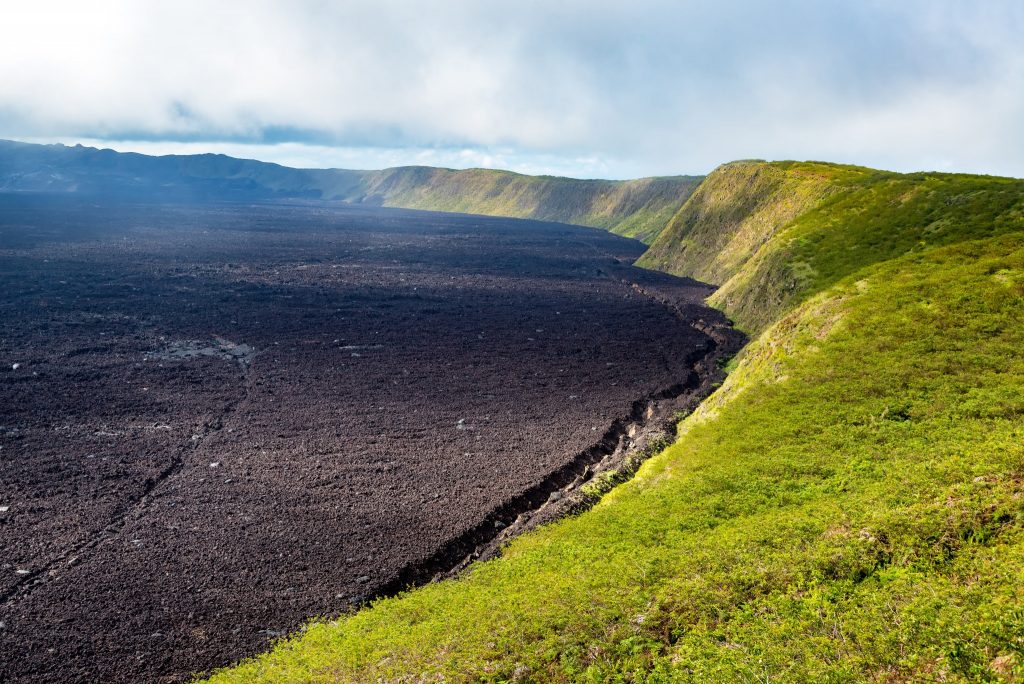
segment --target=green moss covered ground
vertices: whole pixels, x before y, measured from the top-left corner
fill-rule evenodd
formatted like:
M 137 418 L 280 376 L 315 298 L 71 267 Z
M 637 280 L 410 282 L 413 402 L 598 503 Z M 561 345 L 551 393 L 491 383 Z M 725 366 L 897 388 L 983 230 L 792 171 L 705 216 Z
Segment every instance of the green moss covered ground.
M 756 254 L 719 260 L 721 273 L 771 275 L 773 268 L 804 275 L 795 288 L 763 291 L 753 275 L 716 300 L 742 315 L 747 328 L 761 333 L 740 356 L 725 384 L 681 425 L 679 439 L 588 512 L 521 537 L 497 560 L 479 564 L 459 579 L 417 589 L 336 621 L 314 623 L 267 654 L 214 675 L 213 682 L 531 681 L 578 682 L 786 682 L 1023 681 L 1024 661 L 1024 242 L 1020 181 L 960 176 L 900 177 L 847 167 L 834 167 L 841 178 L 810 189 L 793 210 L 763 209 L 777 225 L 767 239 L 742 238 Z M 792 169 L 828 175 L 828 165 L 781 165 L 783 176 Z M 714 220 L 732 211 L 722 194 Z

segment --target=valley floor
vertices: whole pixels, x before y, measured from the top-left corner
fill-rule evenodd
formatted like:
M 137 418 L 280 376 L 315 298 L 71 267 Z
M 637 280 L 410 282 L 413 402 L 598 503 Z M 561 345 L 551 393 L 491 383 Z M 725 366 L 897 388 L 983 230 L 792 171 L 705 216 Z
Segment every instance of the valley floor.
M 337 617 L 378 593 L 438 569 L 438 551 L 496 536 L 527 505 L 541 505 L 592 446 L 604 440 L 637 401 L 690 381 L 694 363 L 712 350 L 711 339 L 689 323 L 724 318 L 701 302 L 712 289 L 688 279 L 653 274 L 628 266 L 644 245 L 594 229 L 538 222 L 309 203 L 168 205 L 102 204 L 68 196 L 0 195 L 0 576 L 0 680 L 7 682 L 72 681 L 179 681 L 259 652 L 313 616 Z M 632 278 L 658 287 L 679 305 L 673 310 L 632 287 Z

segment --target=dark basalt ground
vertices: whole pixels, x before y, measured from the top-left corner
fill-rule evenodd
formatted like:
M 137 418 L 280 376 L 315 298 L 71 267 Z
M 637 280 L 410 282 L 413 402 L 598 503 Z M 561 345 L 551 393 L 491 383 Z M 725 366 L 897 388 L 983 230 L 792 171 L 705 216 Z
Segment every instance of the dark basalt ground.
M 0 195 L 0 681 L 176 681 L 255 653 L 314 615 L 337 615 L 405 573 L 594 444 L 637 400 L 683 382 L 711 340 L 685 320 L 721 317 L 699 304 L 710 287 L 628 267 L 643 245 L 588 228 L 516 220 L 306 204 L 159 206 L 104 206 L 58 197 Z M 652 287 L 675 304 L 671 308 L 648 294 Z

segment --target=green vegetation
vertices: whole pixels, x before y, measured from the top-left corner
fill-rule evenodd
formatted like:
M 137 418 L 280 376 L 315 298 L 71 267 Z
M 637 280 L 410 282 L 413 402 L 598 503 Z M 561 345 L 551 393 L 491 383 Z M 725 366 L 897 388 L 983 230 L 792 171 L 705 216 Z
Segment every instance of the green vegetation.
M 678 176 L 621 181 L 585 180 L 547 176 L 527 176 L 506 171 L 475 169 L 460 171 L 428 167 L 401 167 L 381 171 L 363 172 L 358 186 L 348 185 L 348 176 L 338 188 L 326 187 L 325 196 L 356 202 L 407 208 L 492 215 L 555 221 L 598 227 L 647 242 L 651 241 L 678 210 L 701 181 L 700 177 Z
M 795 304 L 865 266 L 903 254 L 974 238 L 982 238 L 1024 228 L 1024 180 L 953 174 L 897 174 L 856 167 L 810 162 L 740 162 L 722 166 L 707 178 L 641 258 L 639 265 L 722 285 L 709 302 L 728 313 L 744 330 L 759 332 Z
M 428 585 L 333 622 L 314 623 L 267 654 L 213 675 L 213 682 L 521 681 L 624 682 L 786 682 L 1023 681 L 1024 665 L 1024 220 L 1021 181 L 952 175 L 899 175 L 821 164 L 742 163 L 716 170 L 652 247 L 648 262 L 684 272 L 719 272 L 731 288 L 714 298 L 752 330 L 763 331 L 737 359 L 725 384 L 680 426 L 679 438 L 589 511 L 514 540 L 501 559 L 479 564 L 458 580 Z

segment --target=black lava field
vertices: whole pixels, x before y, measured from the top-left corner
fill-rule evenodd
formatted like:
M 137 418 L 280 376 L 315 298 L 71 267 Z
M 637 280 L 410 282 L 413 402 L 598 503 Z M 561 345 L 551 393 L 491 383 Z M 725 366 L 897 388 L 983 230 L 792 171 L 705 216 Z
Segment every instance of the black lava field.
M 561 224 L 301 202 L 253 204 L 106 205 L 72 197 L 0 194 L 0 682 L 179 681 L 256 653 L 314 616 L 337 616 L 394 583 L 503 505 L 594 445 L 636 402 L 684 381 L 712 342 L 691 323 L 720 316 L 701 304 L 711 287 L 631 267 L 645 246 L 598 230 Z

